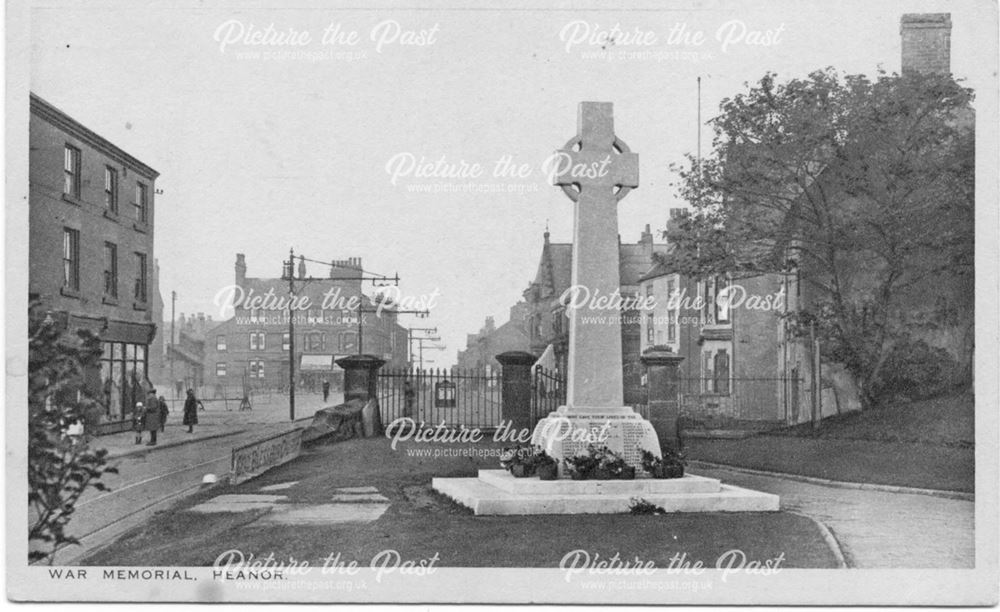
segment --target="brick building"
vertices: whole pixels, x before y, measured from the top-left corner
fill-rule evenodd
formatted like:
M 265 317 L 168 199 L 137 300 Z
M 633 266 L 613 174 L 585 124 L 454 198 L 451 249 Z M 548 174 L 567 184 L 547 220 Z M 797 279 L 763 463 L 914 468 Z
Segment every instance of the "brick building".
M 389 304 L 380 313 L 363 312 L 360 329 L 356 304 L 360 299 L 363 311 L 377 309 L 378 303 L 362 292 L 362 258 L 332 261 L 327 278 L 307 278 L 305 262 L 300 260 L 295 281 L 297 298 L 309 297 L 310 308 L 294 312 L 294 354 L 297 384 L 303 387 L 317 389 L 327 379 L 335 389 L 342 387 L 343 371 L 334 363 L 337 358 L 362 352 L 386 359 L 387 367 L 405 367 L 407 363 L 407 330 L 399 324 Z M 236 303 L 233 317 L 206 331 L 204 347 L 204 382 L 208 399 L 241 393 L 244 384 L 254 388 L 283 389 L 288 387 L 290 338 L 287 311 L 278 300 L 288 300 L 288 281 L 279 277 L 263 278 L 248 277 L 245 254 L 237 254 L 235 268 Z M 247 308 L 255 298 L 262 298 L 261 308 Z M 269 295 L 279 307 L 273 309 L 266 304 Z
M 540 356 L 551 346 L 556 371 L 565 374 L 568 354 L 568 320 L 559 298 L 571 285 L 572 257 L 572 243 L 551 243 L 549 231 L 545 231 L 541 256 L 534 280 L 523 294 L 528 306 L 529 351 Z M 646 404 L 646 394 L 642 382 L 643 367 L 639 359 L 641 348 L 639 313 L 633 309 L 622 313 L 622 350 L 624 385 L 624 403 L 628 405 Z M 667 244 L 655 243 L 648 224 L 638 243 L 619 245 L 621 294 L 625 299 L 638 295 L 641 277 L 654 265 L 654 254 L 666 252 Z
M 72 328 L 86 328 L 99 335 L 105 348 L 99 372 L 88 373 L 88 381 L 105 405 L 104 419 L 112 421 L 128 418 L 142 389 L 147 386 L 148 349 L 156 333 L 153 298 L 157 290 L 150 275 L 154 254 L 154 192 L 159 173 L 33 93 L 30 97 L 29 141 L 29 298 L 40 302 L 60 323 Z
M 685 358 L 679 366 L 682 415 L 687 429 L 759 429 L 791 423 L 809 415 L 810 401 L 807 390 L 811 380 L 811 356 L 804 342 L 788 335 L 783 317 L 798 307 L 798 280 L 794 274 L 774 274 L 735 279 L 725 275 L 696 279 L 676 273 L 661 262 L 641 278 L 644 295 L 655 297 L 655 306 L 641 315 L 642 350 L 665 347 Z
M 150 348 L 149 378 L 156 386 L 159 392 L 170 398 L 184 398 L 186 389 L 191 388 L 201 392 L 204 381 L 205 357 L 205 341 L 208 331 L 216 327 L 219 322 L 213 320 L 211 315 L 200 313 L 187 315 L 179 313 L 173 324 L 168 318 L 160 322 L 156 341 Z
M 483 327 L 477 334 L 467 334 L 466 348 L 458 352 L 456 364 L 461 368 L 481 370 L 498 371 L 501 365 L 496 361 L 495 356 L 508 351 L 528 351 L 530 347 L 530 340 L 528 326 L 530 309 L 527 303 L 522 301 L 510 308 L 508 321 L 497 327 L 493 317 L 487 317 Z

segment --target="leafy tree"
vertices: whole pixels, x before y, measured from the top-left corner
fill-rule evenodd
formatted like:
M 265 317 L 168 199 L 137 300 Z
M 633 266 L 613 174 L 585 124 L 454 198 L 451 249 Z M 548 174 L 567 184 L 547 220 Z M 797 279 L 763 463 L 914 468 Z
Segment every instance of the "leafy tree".
M 677 166 L 679 195 L 693 206 L 668 237 L 678 247 L 664 258 L 674 269 L 696 277 L 727 272 L 738 278 L 795 270 L 803 283 L 804 309 L 795 315 L 792 328 L 801 331 L 815 327 L 827 358 L 842 362 L 858 381 L 866 407 L 875 404 L 887 388 L 883 369 L 892 354 L 913 344 L 904 314 L 917 293 L 933 279 L 972 273 L 974 222 L 974 134 L 970 91 L 946 76 L 916 74 L 867 76 L 842 75 L 830 68 L 782 83 L 770 72 L 744 93 L 722 100 L 719 115 L 710 122 L 714 130 L 713 151 L 701 161 L 689 156 L 686 164 Z
M 55 553 L 65 546 L 79 543 L 77 539 L 67 534 L 66 529 L 79 498 L 89 487 L 102 491 L 108 488 L 98 480 L 105 474 L 118 472 L 115 468 L 106 466 L 107 450 L 91 450 L 86 442 L 66 435 L 67 426 L 75 422 L 93 422 L 101 409 L 100 404 L 91 397 L 85 383 L 85 369 L 97 366 L 101 351 L 100 340 L 87 330 L 67 331 L 34 303 L 29 314 L 29 436 L 28 455 L 29 561 L 54 560 Z

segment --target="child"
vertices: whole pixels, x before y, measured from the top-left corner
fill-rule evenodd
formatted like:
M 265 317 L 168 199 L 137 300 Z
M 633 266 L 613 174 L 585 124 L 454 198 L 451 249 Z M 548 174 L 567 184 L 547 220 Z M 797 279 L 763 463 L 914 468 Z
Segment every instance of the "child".
M 133 420 L 133 429 L 136 433 L 135 444 L 142 444 L 142 433 L 144 429 L 145 421 L 145 409 L 142 401 L 136 403 L 135 409 L 132 416 Z

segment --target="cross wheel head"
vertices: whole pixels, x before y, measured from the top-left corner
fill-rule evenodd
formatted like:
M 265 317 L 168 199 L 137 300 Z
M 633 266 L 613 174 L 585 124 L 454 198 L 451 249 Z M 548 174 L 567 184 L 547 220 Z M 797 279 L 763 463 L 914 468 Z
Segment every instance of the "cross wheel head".
M 578 114 L 578 134 L 572 138 L 546 162 L 545 169 L 555 186 L 559 186 L 572 201 L 578 202 L 582 192 L 587 191 L 602 201 L 610 195 L 616 201 L 620 201 L 634 188 L 638 187 L 639 173 L 638 156 L 630 151 L 626 143 L 614 134 L 613 113 L 613 104 L 605 102 L 581 102 Z

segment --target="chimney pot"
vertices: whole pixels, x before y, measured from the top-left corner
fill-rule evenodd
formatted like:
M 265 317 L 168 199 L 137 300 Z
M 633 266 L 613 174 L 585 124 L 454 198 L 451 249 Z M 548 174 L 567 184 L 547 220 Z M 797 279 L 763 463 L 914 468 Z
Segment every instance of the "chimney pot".
M 236 255 L 235 272 L 236 284 L 241 285 L 245 284 L 247 268 L 244 253 L 237 253 Z

